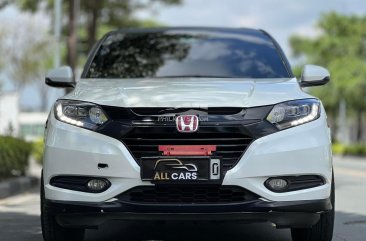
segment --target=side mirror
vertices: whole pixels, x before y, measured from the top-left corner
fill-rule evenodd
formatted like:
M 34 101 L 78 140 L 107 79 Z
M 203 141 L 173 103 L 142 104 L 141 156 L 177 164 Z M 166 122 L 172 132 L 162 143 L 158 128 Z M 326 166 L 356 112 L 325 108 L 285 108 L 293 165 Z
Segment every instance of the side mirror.
M 49 72 L 46 76 L 45 81 L 46 84 L 52 87 L 64 88 L 71 87 L 75 87 L 75 84 L 74 77 L 72 69 L 68 66 L 63 66 L 54 69 Z
M 328 70 L 320 66 L 312 65 L 305 65 L 302 71 L 302 73 L 300 81 L 300 86 L 303 87 L 318 86 L 323 85 L 329 82 L 330 80 L 330 74 Z

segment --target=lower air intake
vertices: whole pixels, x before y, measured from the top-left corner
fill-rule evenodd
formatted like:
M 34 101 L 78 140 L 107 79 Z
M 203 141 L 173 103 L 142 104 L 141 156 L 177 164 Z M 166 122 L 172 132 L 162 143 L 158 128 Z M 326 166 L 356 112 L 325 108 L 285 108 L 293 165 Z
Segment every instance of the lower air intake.
M 117 198 L 122 201 L 138 203 L 146 203 L 165 204 L 169 203 L 176 204 L 178 203 L 183 204 L 191 204 L 195 203 L 202 204 L 231 203 L 244 202 L 254 200 L 258 198 L 258 196 L 240 187 L 234 186 L 139 186 L 128 191 L 122 194 Z

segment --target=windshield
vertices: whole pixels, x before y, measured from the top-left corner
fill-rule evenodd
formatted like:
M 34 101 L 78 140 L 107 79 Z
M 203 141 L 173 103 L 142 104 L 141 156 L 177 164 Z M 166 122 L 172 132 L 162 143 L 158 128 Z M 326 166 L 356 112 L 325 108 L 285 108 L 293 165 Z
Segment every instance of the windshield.
M 254 30 L 246 33 L 211 31 L 164 30 L 151 32 L 115 32 L 109 35 L 104 39 L 91 62 L 84 77 L 91 78 L 153 78 L 188 77 L 237 78 L 278 78 L 289 77 L 289 74 L 275 46 L 269 37 L 261 32 Z

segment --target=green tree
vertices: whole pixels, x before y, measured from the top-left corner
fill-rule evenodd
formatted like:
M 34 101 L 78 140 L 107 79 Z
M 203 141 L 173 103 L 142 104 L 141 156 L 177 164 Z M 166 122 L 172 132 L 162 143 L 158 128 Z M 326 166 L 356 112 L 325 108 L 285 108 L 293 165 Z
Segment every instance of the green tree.
M 0 0 L 0 9 L 1 9 L 7 6 L 10 2 L 10 0 Z
M 308 62 L 325 66 L 330 70 L 332 80 L 328 85 L 311 90 L 314 94 L 320 97 L 328 111 L 330 116 L 333 121 L 339 103 L 341 99 L 345 99 L 352 112 L 356 115 L 357 129 L 357 141 L 361 141 L 362 135 L 362 118 L 366 110 L 366 16 L 347 16 L 332 12 L 322 16 L 317 25 L 321 32 L 319 36 L 315 38 L 308 38 L 301 36 L 291 36 L 290 43 L 295 57 L 303 58 Z
M 6 53 L 4 43 L 4 41 L 5 33 L 3 28 L 0 28 L 0 56 L 7 56 L 5 55 Z M 4 58 L 0 58 L 0 71 L 2 70 L 4 63 Z M 0 85 L 1 87 L 1 83 L 0 81 Z
M 9 58 L 9 67 L 8 71 L 11 78 L 14 81 L 15 89 L 20 90 L 29 83 L 36 80 L 40 77 L 40 73 L 45 71 L 45 67 L 46 63 L 44 60 L 49 58 L 49 52 L 44 46 L 50 45 L 51 42 L 47 39 L 43 39 L 36 42 L 31 43 L 23 48 L 20 54 L 13 54 L 13 52 Z
M 140 27 L 143 22 L 140 21 L 134 17 L 134 13 L 139 10 L 152 8 L 154 4 L 162 4 L 169 5 L 180 4 L 183 0 L 122 0 L 80 0 L 80 14 L 86 28 L 86 39 L 80 39 L 80 42 L 85 44 L 78 47 L 77 44 L 79 37 L 75 22 L 77 20 L 76 13 L 76 0 L 63 0 L 64 5 L 63 7 L 68 16 L 66 23 L 67 31 L 67 54 L 66 63 L 71 66 L 73 71 L 77 65 L 78 52 L 85 54 L 91 49 L 99 35 L 98 30 L 105 29 L 128 27 Z M 18 5 L 25 10 L 34 11 L 38 10 L 42 2 L 46 2 L 49 10 L 53 8 L 53 1 L 49 0 L 17 0 Z
M 6 36 L 6 32 L 5 28 L 4 28 L 0 26 L 0 56 L 7 56 L 6 46 L 5 41 Z M 5 7 L 7 6 L 8 2 L 9 1 L 0 0 L 0 11 Z M 5 58 L 0 58 L 0 73 L 4 66 L 5 62 Z M 0 90 L 3 83 L 2 84 L 2 80 L 0 80 Z
M 0 66 L 12 81 L 14 86 L 15 90 L 20 91 L 26 86 L 31 83 L 36 83 L 43 87 L 38 89 L 41 99 L 42 109 L 45 110 L 46 108 L 48 96 L 47 89 L 44 88 L 44 76 L 46 71 L 50 66 L 52 56 L 53 38 L 48 34 L 47 27 L 39 25 L 39 22 L 33 20 L 32 16 L 24 16 L 17 22 L 0 26 L 0 52 L 1 56 L 6 56 L 6 65 L 4 59 L 0 59 L 3 65 L 4 66 Z M 17 24 L 20 20 L 21 25 Z
M 140 20 L 136 19 L 133 14 L 138 10 L 146 9 L 150 8 L 155 4 L 161 4 L 172 5 L 181 3 L 182 0 L 150 0 L 148 1 L 130 0 L 121 1 L 117 0 L 85 0 L 81 2 L 81 10 L 86 17 L 87 15 L 87 36 L 88 50 L 90 50 L 96 41 L 98 28 L 100 25 L 104 25 L 109 26 L 113 28 L 136 27 L 140 27 L 145 23 Z

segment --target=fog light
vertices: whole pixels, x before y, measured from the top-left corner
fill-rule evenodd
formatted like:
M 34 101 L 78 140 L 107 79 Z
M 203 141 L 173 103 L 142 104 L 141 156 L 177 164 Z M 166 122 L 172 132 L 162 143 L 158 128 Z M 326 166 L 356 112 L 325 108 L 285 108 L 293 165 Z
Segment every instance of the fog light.
M 92 191 L 97 192 L 104 190 L 108 185 L 107 181 L 106 181 L 102 179 L 92 179 L 87 182 L 87 188 Z
M 280 178 L 271 178 L 267 180 L 265 184 L 267 188 L 268 188 L 272 191 L 276 192 L 280 192 L 286 190 L 288 187 L 288 181 L 284 179 Z

